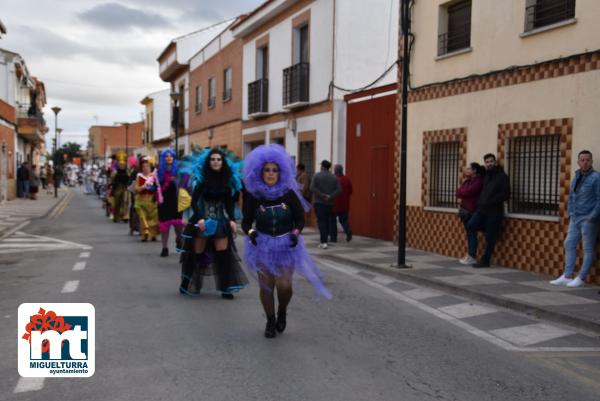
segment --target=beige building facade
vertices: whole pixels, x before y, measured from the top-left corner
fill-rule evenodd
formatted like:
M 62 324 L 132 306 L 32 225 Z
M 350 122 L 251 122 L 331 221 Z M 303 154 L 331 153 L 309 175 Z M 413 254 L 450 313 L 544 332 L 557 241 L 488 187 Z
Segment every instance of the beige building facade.
M 563 242 L 568 225 L 567 200 L 569 185 L 577 168 L 576 160 L 579 150 L 588 149 L 600 159 L 600 116 L 595 107 L 600 94 L 600 31 L 595 21 L 600 17 L 600 3 L 584 0 L 454 1 L 415 2 L 413 11 L 414 41 L 412 51 L 408 114 L 407 233 L 408 246 L 458 257 L 463 257 L 467 250 L 464 230 L 456 215 L 458 206 L 454 193 L 462 179 L 462 169 L 471 162 L 483 163 L 483 154 L 494 153 L 511 178 L 511 197 L 506 206 L 507 215 L 493 259 L 494 263 L 557 276 L 562 272 L 564 261 Z M 600 284 L 600 270 L 596 264 L 590 271 L 590 280 Z

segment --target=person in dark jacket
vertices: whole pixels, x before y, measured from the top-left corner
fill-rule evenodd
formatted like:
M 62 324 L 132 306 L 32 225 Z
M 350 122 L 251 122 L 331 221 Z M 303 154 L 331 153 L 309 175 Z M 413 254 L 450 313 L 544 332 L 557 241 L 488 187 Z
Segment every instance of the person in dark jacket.
M 321 163 L 321 171 L 312 178 L 310 189 L 314 196 L 314 207 L 317 219 L 317 222 L 320 234 L 320 241 L 319 248 L 324 249 L 328 249 L 328 239 L 332 222 L 335 217 L 332 210 L 335 202 L 335 199 L 341 191 L 341 187 L 337 178 L 329 171 L 331 167 L 331 163 L 324 159 Z
M 17 183 L 18 197 L 25 198 L 29 197 L 29 187 L 30 175 L 28 167 L 27 162 L 23 162 L 17 170 Z
M 468 252 L 466 256 L 459 260 L 460 264 L 471 265 L 476 263 L 477 242 L 470 241 L 467 228 L 467 223 L 471 217 L 475 212 L 477 208 L 477 202 L 483 187 L 483 177 L 485 173 L 485 168 L 477 163 L 471 163 L 464 171 L 465 179 L 456 192 L 456 197 L 460 199 L 459 217 L 465 227 L 467 233 L 468 245 Z
M 347 242 L 351 241 L 352 233 L 349 222 L 348 216 L 350 205 L 350 198 L 353 190 L 351 180 L 344 175 L 342 166 L 337 163 L 334 167 L 334 173 L 340 183 L 341 189 L 341 193 L 336 197 L 333 209 L 333 225 L 330 229 L 330 234 L 331 242 L 337 242 L 337 219 L 341 225 L 345 233 Z
M 491 154 L 485 154 L 484 159 L 486 171 L 482 190 L 479 197 L 476 210 L 469 220 L 466 227 L 468 235 L 468 241 L 472 244 L 473 249 L 477 249 L 477 232 L 482 231 L 485 233 L 486 245 L 484 253 L 481 259 L 476 263 L 472 265 L 475 268 L 480 268 L 489 267 L 496 242 L 498 238 L 504 214 L 504 202 L 508 200 L 510 193 L 510 185 L 509 178 L 502 167 L 497 164 L 495 155 Z

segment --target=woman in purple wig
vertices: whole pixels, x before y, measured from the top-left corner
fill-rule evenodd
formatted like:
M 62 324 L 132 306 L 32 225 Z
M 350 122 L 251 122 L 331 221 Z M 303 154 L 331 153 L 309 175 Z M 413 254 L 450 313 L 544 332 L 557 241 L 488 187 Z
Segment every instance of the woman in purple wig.
M 170 228 L 173 225 L 176 235 L 176 243 L 180 243 L 182 229 L 184 225 L 182 218 L 182 212 L 178 212 L 178 186 L 176 180 L 177 176 L 178 164 L 174 150 L 170 149 L 166 149 L 161 152 L 156 176 L 157 176 L 159 230 L 161 234 L 162 248 L 161 257 L 168 257 L 168 243 Z
M 293 293 L 292 284 L 292 275 L 296 272 L 306 278 L 315 288 L 318 294 L 331 298 L 330 292 L 325 288 L 320 271 L 306 251 L 303 238 L 299 235 L 304 226 L 304 209 L 298 193 L 298 185 L 295 180 L 294 162 L 281 145 L 262 145 L 253 150 L 244 161 L 244 184 L 247 191 L 244 199 L 242 228 L 247 235 L 245 240 L 244 259 L 248 269 L 260 282 L 260 299 L 267 317 L 267 322 L 264 335 L 268 338 L 276 337 L 276 332 L 282 333 L 285 329 L 287 308 Z M 277 289 L 278 306 L 277 317 L 275 317 L 275 306 L 274 293 Z

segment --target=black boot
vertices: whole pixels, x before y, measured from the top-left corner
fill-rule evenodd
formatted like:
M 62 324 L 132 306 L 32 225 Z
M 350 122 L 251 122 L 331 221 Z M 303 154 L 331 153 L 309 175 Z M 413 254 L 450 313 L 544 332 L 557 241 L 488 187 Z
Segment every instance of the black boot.
M 232 293 L 228 293 L 224 292 L 222 294 L 222 298 L 225 299 L 232 300 L 234 299 L 234 295 Z
M 222 298 L 227 299 L 234 299 L 233 295 L 227 290 L 232 287 L 231 273 L 231 269 L 228 250 L 224 250 L 222 251 L 215 251 L 215 260 L 216 268 L 215 277 L 218 291 L 219 289 L 222 293 Z
M 274 338 L 276 335 L 276 320 L 274 315 L 269 315 L 271 316 L 267 316 L 267 321 L 264 334 L 266 338 Z
M 167 257 L 169 253 L 168 250 L 168 248 L 163 248 L 161 253 L 160 256 L 161 257 Z
M 285 330 L 286 326 L 286 311 L 284 310 L 282 311 L 278 311 L 276 325 L 276 330 L 280 333 L 281 333 Z
M 189 287 L 190 279 L 186 277 L 182 277 L 181 283 L 180 285 L 179 292 L 182 294 L 189 295 L 188 289 Z

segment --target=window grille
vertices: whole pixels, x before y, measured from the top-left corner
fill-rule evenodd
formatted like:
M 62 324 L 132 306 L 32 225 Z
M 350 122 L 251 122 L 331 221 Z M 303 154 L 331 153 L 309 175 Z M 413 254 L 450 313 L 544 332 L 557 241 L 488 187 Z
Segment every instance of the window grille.
M 575 0 L 536 0 L 534 3 L 526 7 L 526 31 L 532 30 L 538 28 L 557 23 L 566 20 L 571 19 L 575 17 Z
M 515 213 L 548 216 L 558 216 L 560 199 L 559 192 L 560 158 L 560 135 L 543 135 L 539 136 L 518 137 L 510 139 L 507 153 L 508 171 L 511 183 L 511 194 L 509 202 L 509 213 Z
M 447 15 L 447 31 L 438 36 L 438 55 L 442 55 L 470 47 L 471 25 L 471 0 L 457 3 L 447 7 L 441 12 L 445 11 Z
M 431 143 L 430 148 L 429 195 L 429 206 L 437 207 L 458 208 L 458 201 L 455 195 L 459 182 L 459 174 L 460 170 L 459 159 L 459 142 L 449 142 Z

